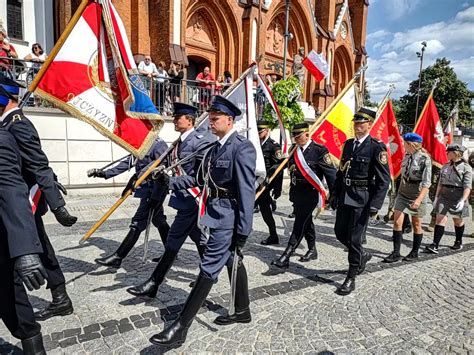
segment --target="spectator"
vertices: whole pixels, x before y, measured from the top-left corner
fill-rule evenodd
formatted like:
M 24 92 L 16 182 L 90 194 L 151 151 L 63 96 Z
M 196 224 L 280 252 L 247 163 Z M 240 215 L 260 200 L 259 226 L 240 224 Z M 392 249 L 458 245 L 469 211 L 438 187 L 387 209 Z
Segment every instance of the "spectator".
M 201 105 L 208 105 L 211 97 L 212 84 L 214 84 L 215 80 L 213 75 L 210 73 L 210 69 L 209 67 L 205 67 L 203 71 L 197 75 L 196 80 L 198 83 L 200 94 L 200 101 Z
M 159 109 L 162 113 L 170 111 L 166 109 L 166 84 L 169 77 L 167 72 L 165 63 L 161 60 L 158 65 L 157 71 L 157 75 L 155 80 L 157 81 L 156 90 L 157 105 Z
M 223 92 L 225 92 L 233 83 L 232 75 L 231 75 L 230 71 L 226 70 L 225 72 L 224 70 L 224 77 Z
M 14 47 L 9 42 L 7 38 L 7 34 L 6 30 L 2 27 L 0 27 L 0 74 L 8 77 L 14 79 L 15 77 L 12 72 L 12 60 L 7 58 L 13 58 L 15 59 L 19 57 Z
M 179 63 L 172 63 L 168 72 L 168 73 L 170 80 L 170 95 L 172 102 L 177 102 L 180 100 L 181 92 L 181 84 L 184 77 L 184 72 Z
M 139 73 L 151 79 L 153 77 L 154 77 L 158 76 L 158 72 L 156 66 L 152 61 L 150 56 L 146 55 L 144 59 L 144 61 L 140 62 L 138 66 Z
M 220 95 L 224 86 L 224 79 L 223 75 L 218 75 L 217 79 L 215 83 L 215 90 L 214 94 L 216 95 Z
M 27 61 L 31 62 L 31 70 L 28 71 L 27 81 L 28 85 L 32 81 L 34 77 L 39 71 L 41 67 L 42 63 L 44 63 L 47 58 L 47 56 L 44 52 L 40 44 L 36 43 L 32 45 L 32 52 L 23 58 L 26 62 Z

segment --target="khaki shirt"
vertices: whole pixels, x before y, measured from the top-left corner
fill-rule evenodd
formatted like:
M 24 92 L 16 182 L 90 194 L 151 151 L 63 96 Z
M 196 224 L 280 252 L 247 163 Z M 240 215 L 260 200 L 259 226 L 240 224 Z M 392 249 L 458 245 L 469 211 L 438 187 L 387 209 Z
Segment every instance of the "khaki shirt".
M 420 188 L 429 188 L 431 185 L 432 163 L 430 156 L 426 153 L 420 150 L 412 154 L 406 154 L 402 162 L 402 169 L 401 174 L 402 180 L 402 184 L 418 182 L 420 183 Z
M 471 189 L 472 185 L 472 170 L 471 166 L 467 163 L 462 160 L 455 163 L 450 162 L 444 165 L 441 170 L 440 175 L 440 179 L 439 181 L 441 185 L 445 185 L 455 187 L 459 187 L 465 189 Z

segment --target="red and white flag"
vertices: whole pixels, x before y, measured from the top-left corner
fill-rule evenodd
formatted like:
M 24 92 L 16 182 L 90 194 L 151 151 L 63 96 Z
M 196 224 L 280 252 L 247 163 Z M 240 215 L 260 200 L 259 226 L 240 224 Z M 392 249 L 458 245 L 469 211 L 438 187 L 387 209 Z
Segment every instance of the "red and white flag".
M 316 79 L 316 80 L 321 81 L 329 75 L 329 66 L 322 53 L 318 54 L 313 50 L 303 59 L 302 63 L 306 68 Z
M 91 1 L 87 4 L 78 20 L 69 32 L 64 42 L 58 40 L 59 51 L 46 62 L 38 75 L 40 79 L 35 91 L 36 94 L 77 118 L 93 126 L 96 130 L 136 156 L 142 157 L 148 152 L 164 122 L 153 104 L 141 79 L 134 61 L 123 23 L 110 0 L 102 0 L 99 2 Z
M 325 208 L 325 204 L 327 196 L 327 192 L 322 182 L 318 177 L 316 173 L 310 168 L 305 159 L 302 150 L 298 148 L 294 150 L 294 158 L 296 165 L 298 169 L 307 181 L 319 192 L 318 199 L 318 203 L 317 207 L 321 208 Z
M 39 201 L 42 193 L 37 183 L 30 188 L 29 195 L 29 200 L 32 207 L 32 213 L 35 214 L 38 206 Z
M 391 100 L 388 100 L 384 105 L 383 109 L 375 121 L 371 129 L 370 134 L 373 137 L 383 142 L 387 146 L 388 160 L 391 177 L 394 180 L 400 175 L 402 162 L 405 155 L 405 151 L 402 137 L 401 137 L 392 105 Z
M 458 102 L 457 102 L 446 121 L 443 128 L 446 144 L 451 144 L 453 143 L 454 135 L 454 131 L 458 117 L 459 111 L 459 107 Z
M 433 97 L 433 93 L 431 93 L 428 98 L 417 122 L 415 127 L 414 132 L 420 135 L 423 139 L 422 145 L 428 152 L 431 156 L 433 164 L 438 167 L 440 167 L 448 162 L 444 134 L 438 112 Z

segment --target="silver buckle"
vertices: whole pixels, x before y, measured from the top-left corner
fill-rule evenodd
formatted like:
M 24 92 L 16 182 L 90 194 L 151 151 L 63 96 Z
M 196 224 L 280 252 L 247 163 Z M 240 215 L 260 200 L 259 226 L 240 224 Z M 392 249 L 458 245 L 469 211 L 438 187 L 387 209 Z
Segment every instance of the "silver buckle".
M 350 178 L 346 178 L 345 181 L 346 186 L 351 186 L 351 179 Z

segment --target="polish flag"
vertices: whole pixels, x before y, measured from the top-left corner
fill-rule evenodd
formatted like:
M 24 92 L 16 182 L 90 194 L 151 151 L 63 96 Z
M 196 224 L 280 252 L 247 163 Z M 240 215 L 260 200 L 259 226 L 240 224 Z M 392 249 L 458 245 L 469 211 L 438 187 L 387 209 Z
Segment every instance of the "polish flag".
M 41 195 L 41 191 L 39 188 L 38 184 L 36 184 L 32 186 L 29 192 L 29 200 L 32 207 L 32 211 L 35 215 L 38 205 Z
M 311 74 L 315 77 L 317 81 L 321 81 L 329 75 L 329 66 L 325 59 L 324 60 L 323 53 L 319 54 L 312 50 L 308 55 L 308 56 L 303 59 L 302 63 Z

